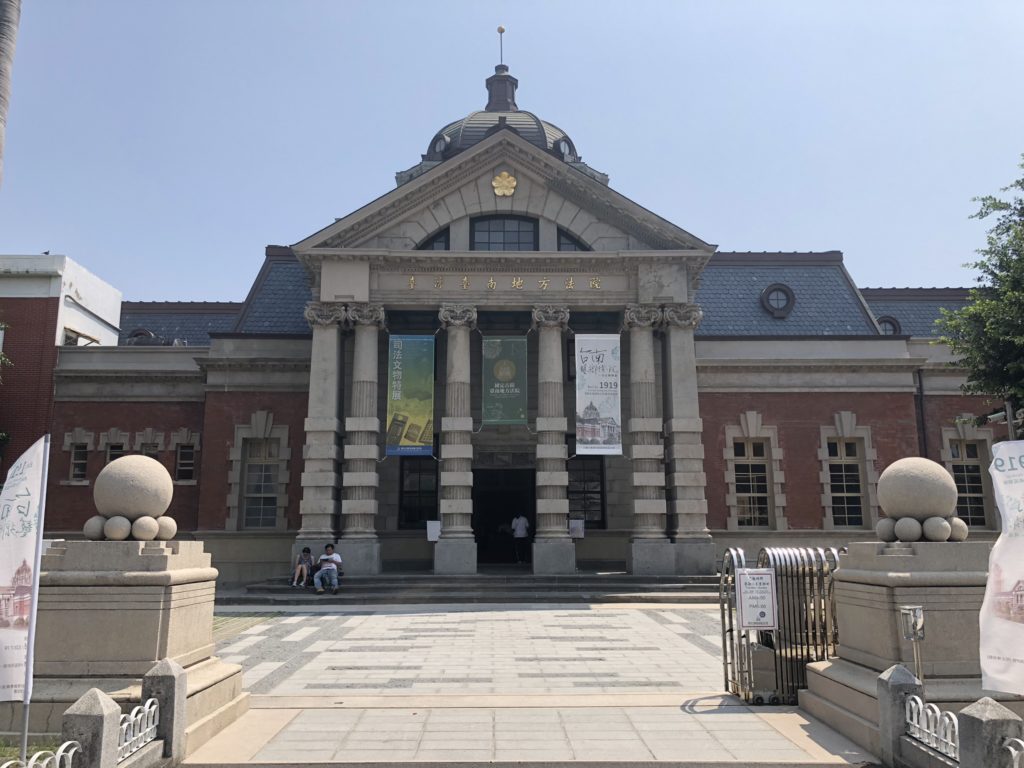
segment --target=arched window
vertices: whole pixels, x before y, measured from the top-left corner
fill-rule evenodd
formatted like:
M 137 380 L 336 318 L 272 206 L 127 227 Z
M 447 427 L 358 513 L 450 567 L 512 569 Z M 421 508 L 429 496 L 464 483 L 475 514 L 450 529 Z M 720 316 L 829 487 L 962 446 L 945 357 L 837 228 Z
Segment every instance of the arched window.
M 589 251 L 593 249 L 586 246 L 582 241 L 563 229 L 558 228 L 558 250 L 571 252 L 574 251 Z
M 539 247 L 537 219 L 519 216 L 505 215 L 477 217 L 470 221 L 470 249 L 484 251 L 537 251 Z
M 446 227 L 425 240 L 416 248 L 419 250 L 439 250 L 441 251 L 450 250 L 450 229 Z
M 883 335 L 900 335 L 901 331 L 899 322 L 894 318 L 890 316 L 882 316 L 878 318 L 879 326 Z

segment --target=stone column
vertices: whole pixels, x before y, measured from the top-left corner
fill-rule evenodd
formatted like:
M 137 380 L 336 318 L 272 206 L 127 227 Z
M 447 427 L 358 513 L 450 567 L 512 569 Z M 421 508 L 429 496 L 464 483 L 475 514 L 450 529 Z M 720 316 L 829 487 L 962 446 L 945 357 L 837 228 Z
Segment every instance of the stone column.
M 385 320 L 383 306 L 376 304 L 361 303 L 348 305 L 347 318 L 354 330 L 354 351 L 352 373 L 350 415 L 345 421 L 346 436 L 344 449 L 345 469 L 342 477 L 345 497 L 342 503 L 342 535 L 338 547 L 345 572 L 358 575 L 377 574 L 381 569 L 380 545 L 375 529 L 377 506 L 376 493 L 379 480 L 378 470 L 380 425 L 378 417 L 378 337 Z
M 630 418 L 628 424 L 630 435 L 630 453 L 633 465 L 634 523 L 631 541 L 629 568 L 631 573 L 647 575 L 672 574 L 675 570 L 675 551 L 666 534 L 666 511 L 664 462 L 663 427 L 658 400 L 655 375 L 654 330 L 662 321 L 662 311 L 657 305 L 627 305 L 624 314 L 624 324 L 629 333 L 630 349 Z
M 441 472 L 441 498 L 440 502 L 441 536 L 434 549 L 434 572 L 440 574 L 476 574 L 477 549 L 472 528 L 472 462 L 471 369 L 470 356 L 471 332 L 477 322 L 477 309 L 471 305 L 445 304 L 439 309 L 439 319 L 447 334 L 446 383 L 445 415 L 442 419 Z
M 664 346 L 662 380 L 665 391 L 666 417 L 664 433 L 668 449 L 667 460 L 667 478 L 670 497 L 669 506 L 676 532 L 676 572 L 682 574 L 715 574 L 715 548 L 707 527 L 706 477 L 703 464 L 704 452 L 698 398 L 694 333 L 702 318 L 701 308 L 693 304 L 671 304 L 663 307 Z
M 303 472 L 301 476 L 302 498 L 300 505 L 301 524 L 293 549 L 292 563 L 303 546 L 308 546 L 318 553 L 326 543 L 335 541 L 339 524 L 338 516 L 339 462 L 340 458 L 339 441 L 341 430 L 341 373 L 342 357 L 341 339 L 343 326 L 348 323 L 344 304 L 333 302 L 310 302 L 305 309 L 305 317 L 312 327 L 313 338 L 311 351 L 308 414 L 304 424 L 305 436 Z
M 568 533 L 568 485 L 566 433 L 567 421 L 564 411 L 564 382 L 562 334 L 568 324 L 569 308 L 553 306 L 536 306 L 532 315 L 533 325 L 539 333 L 536 471 L 536 529 L 533 547 L 533 573 L 538 574 L 570 574 L 576 571 L 575 546 Z

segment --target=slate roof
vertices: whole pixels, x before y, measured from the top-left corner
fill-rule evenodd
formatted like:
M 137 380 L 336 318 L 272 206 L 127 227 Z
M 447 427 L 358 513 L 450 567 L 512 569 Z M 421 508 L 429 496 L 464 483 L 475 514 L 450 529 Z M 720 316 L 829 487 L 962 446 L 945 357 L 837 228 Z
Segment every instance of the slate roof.
M 702 274 L 695 299 L 703 309 L 704 319 L 695 333 L 699 336 L 877 336 L 878 332 L 867 307 L 842 264 L 842 254 L 836 250 L 822 253 L 741 253 L 719 252 L 713 255 Z M 776 283 L 788 286 L 794 294 L 794 307 L 785 318 L 776 318 L 762 306 L 761 295 L 765 288 Z
M 304 318 L 304 310 L 311 297 L 311 288 L 308 275 L 305 269 L 288 248 L 274 246 L 268 247 L 266 260 L 246 300 L 237 322 L 232 330 L 237 333 L 268 334 L 311 334 L 309 324 Z
M 137 329 L 146 329 L 169 344 L 177 339 L 183 340 L 190 346 L 208 346 L 210 342 L 209 333 L 230 331 L 236 323 L 242 307 L 241 302 L 132 302 L 122 302 L 121 309 L 119 344 L 124 345 L 128 337 Z
M 936 337 L 940 335 L 933 323 L 940 317 L 940 308 L 952 310 L 958 309 L 968 304 L 968 288 L 865 288 L 860 291 L 877 317 L 887 316 L 895 319 L 899 324 L 901 334 L 922 337 Z

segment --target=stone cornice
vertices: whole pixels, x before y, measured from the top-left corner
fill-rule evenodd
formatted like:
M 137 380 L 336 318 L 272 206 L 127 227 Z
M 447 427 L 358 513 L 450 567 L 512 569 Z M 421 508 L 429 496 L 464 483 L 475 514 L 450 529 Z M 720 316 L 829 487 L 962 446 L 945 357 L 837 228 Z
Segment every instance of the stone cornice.
M 532 326 L 535 328 L 559 328 L 564 330 L 568 325 L 570 311 L 568 307 L 556 305 L 538 305 L 533 308 L 532 313 Z
M 311 327 L 316 326 L 344 325 L 347 321 L 348 317 L 345 304 L 338 302 L 327 302 L 311 301 L 305 306 L 304 317 Z
M 470 305 L 445 303 L 441 306 L 438 315 L 442 328 L 446 329 L 451 326 L 475 328 L 477 321 L 477 307 Z
M 661 324 L 663 317 L 662 309 L 659 305 L 641 304 L 631 304 L 626 306 L 623 314 L 624 326 L 629 329 L 640 328 L 652 328 Z
M 385 314 L 383 305 L 375 303 L 354 303 L 348 305 L 346 310 L 348 322 L 353 326 L 368 325 L 375 325 L 379 327 L 384 327 L 385 323 Z
M 663 306 L 663 318 L 662 325 L 666 327 L 673 327 L 687 329 L 694 329 L 698 327 L 703 318 L 703 311 L 698 305 L 681 303 L 679 304 L 668 304 Z

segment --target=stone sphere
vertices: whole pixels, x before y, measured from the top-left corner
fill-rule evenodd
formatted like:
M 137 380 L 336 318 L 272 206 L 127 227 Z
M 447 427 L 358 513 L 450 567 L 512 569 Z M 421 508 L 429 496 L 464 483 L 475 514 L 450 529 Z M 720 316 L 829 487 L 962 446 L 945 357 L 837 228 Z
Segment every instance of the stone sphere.
M 149 457 L 140 455 L 128 455 L 115 460 L 107 465 L 99 474 L 94 485 L 94 502 L 98 512 L 105 517 L 122 516 L 132 521 L 144 516 L 158 518 L 167 510 L 173 495 L 173 484 L 169 473 L 161 463 Z
M 964 541 L 968 538 L 969 528 L 965 521 L 959 517 L 955 516 L 948 520 L 951 527 L 951 533 L 949 537 L 949 541 L 956 542 L 960 542 Z
M 922 525 L 924 540 L 934 542 L 945 542 L 949 539 L 951 532 L 951 526 L 947 519 L 940 517 L 931 517 L 924 521 Z
M 120 541 L 128 539 L 132 531 L 132 522 L 125 517 L 121 516 L 113 516 L 106 520 L 103 529 L 103 533 L 106 538 L 110 540 Z
M 165 541 L 173 539 L 177 532 L 177 524 L 175 520 L 169 516 L 163 515 L 157 519 L 158 527 L 157 540 Z
M 910 457 L 896 461 L 884 470 L 878 480 L 878 501 L 887 516 L 898 519 L 910 517 L 922 522 L 931 517 L 950 518 L 954 513 L 958 494 L 954 480 L 941 464 L 919 457 Z
M 895 534 L 899 541 L 904 542 L 914 542 L 919 541 L 922 537 L 923 531 L 921 523 L 914 518 L 909 517 L 899 519 L 896 523 L 894 528 Z
M 150 541 L 156 538 L 159 530 L 159 526 L 156 518 L 145 516 L 137 518 L 132 524 L 131 529 L 132 536 L 135 540 L 144 541 Z
M 895 526 L 896 522 L 893 518 L 883 517 L 877 522 L 875 530 L 878 539 L 884 542 L 895 542 L 897 539 L 895 532 Z
M 107 521 L 103 516 L 97 515 L 88 519 L 83 526 L 83 534 L 87 540 L 98 541 L 104 539 L 104 527 Z

